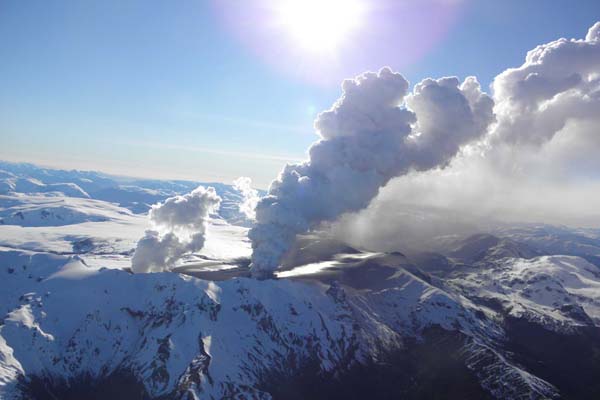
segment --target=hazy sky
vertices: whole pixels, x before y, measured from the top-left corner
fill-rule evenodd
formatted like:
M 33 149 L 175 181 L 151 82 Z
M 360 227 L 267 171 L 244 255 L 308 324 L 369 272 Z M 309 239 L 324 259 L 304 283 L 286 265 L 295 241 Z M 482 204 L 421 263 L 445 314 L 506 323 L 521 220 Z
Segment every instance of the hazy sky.
M 426 77 L 476 75 L 486 90 L 492 78 L 508 67 L 521 65 L 525 53 L 537 45 L 562 37 L 582 37 L 593 23 L 600 19 L 600 1 L 525 0 L 513 1 L 410 0 L 352 1 L 361 10 L 353 12 L 344 1 L 328 0 L 312 1 L 314 8 L 296 10 L 292 0 L 100 1 L 48 1 L 0 0 L 0 158 L 12 161 L 28 161 L 64 168 L 93 169 L 125 175 L 229 182 L 241 175 L 249 176 L 264 188 L 286 162 L 304 158 L 307 147 L 315 140 L 312 124 L 317 112 L 326 109 L 340 96 L 340 80 L 387 65 L 401 72 L 413 84 Z M 286 11 L 279 5 L 291 3 Z

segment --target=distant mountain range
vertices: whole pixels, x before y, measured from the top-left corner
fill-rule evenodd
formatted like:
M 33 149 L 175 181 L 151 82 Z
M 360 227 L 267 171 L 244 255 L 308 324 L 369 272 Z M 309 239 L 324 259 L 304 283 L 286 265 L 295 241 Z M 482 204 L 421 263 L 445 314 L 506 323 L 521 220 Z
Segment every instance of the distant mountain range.
M 114 203 L 135 213 L 145 213 L 151 205 L 164 200 L 169 197 L 189 192 L 200 185 L 214 187 L 219 195 L 223 200 L 219 213 L 224 218 L 234 223 L 247 224 L 237 206 L 241 198 L 241 193 L 231 185 L 220 183 L 183 181 L 179 180 L 153 180 L 118 177 L 92 171 L 62 170 L 43 168 L 32 164 L 22 163 L 12 163 L 0 161 L 0 195 L 9 196 L 17 193 L 28 194 L 49 195 L 56 194 L 76 198 L 86 198 Z M 11 219 L 5 213 L 0 216 L 6 223 L 10 223 Z M 7 200 L 3 199 L 0 203 L 1 207 Z

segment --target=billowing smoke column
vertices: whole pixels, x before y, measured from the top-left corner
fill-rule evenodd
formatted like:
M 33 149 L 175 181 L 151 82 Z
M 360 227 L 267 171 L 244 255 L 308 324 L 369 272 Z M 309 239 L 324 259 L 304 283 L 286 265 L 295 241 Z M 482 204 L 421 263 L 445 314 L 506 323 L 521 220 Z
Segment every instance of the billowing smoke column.
M 164 202 L 152 206 L 149 217 L 154 230 L 147 230 L 144 237 L 139 240 L 132 260 L 132 270 L 136 273 L 165 271 L 171 269 L 177 260 L 187 253 L 199 251 L 204 245 L 209 214 L 217 210 L 221 200 L 212 187 L 206 188 L 200 186 L 188 194 L 168 198 Z
M 489 231 L 493 227 L 531 223 L 554 224 L 597 228 L 600 224 L 600 53 L 600 21 L 589 29 L 585 38 L 555 40 L 538 46 L 528 52 L 522 65 L 507 69 L 493 80 L 496 122 L 476 145 L 478 151 L 466 152 L 454 158 L 449 168 L 405 175 L 391 182 L 363 212 L 338 218 L 332 229 L 337 238 L 352 245 L 379 251 L 437 251 L 435 238 L 450 235 L 467 235 Z
M 600 108 L 600 21 L 588 30 L 585 40 L 561 39 L 538 46 L 527 53 L 525 62 L 521 67 L 508 69 L 495 78 L 493 85 L 499 123 L 494 135 L 495 145 L 502 142 L 517 146 L 539 147 L 552 139 L 571 121 L 592 121 L 595 125 L 593 137 L 598 144 L 600 136 L 596 134 Z
M 233 181 L 233 187 L 240 192 L 242 196 L 242 200 L 239 205 L 239 211 L 245 215 L 247 219 L 251 220 L 255 220 L 256 216 L 255 210 L 259 200 L 261 200 L 257 190 L 252 188 L 252 180 L 248 177 L 240 177 Z
M 281 258 L 289 249 L 297 234 L 306 232 L 321 222 L 336 220 L 341 214 L 364 209 L 389 180 L 413 170 L 422 171 L 446 166 L 463 145 L 483 135 L 494 118 L 492 100 L 482 92 L 475 78 L 469 77 L 461 84 L 457 78 L 427 79 L 416 85 L 412 93 L 408 92 L 408 81 L 401 75 L 383 67 L 378 73 L 368 72 L 342 83 L 343 95 L 331 109 L 320 114 L 315 122 L 315 127 L 321 138 L 309 149 L 309 160 L 301 164 L 287 165 L 270 187 L 268 195 L 260 200 L 256 209 L 257 224 L 249 233 L 253 248 L 252 263 L 252 275 L 259 278 L 269 277 L 278 266 Z

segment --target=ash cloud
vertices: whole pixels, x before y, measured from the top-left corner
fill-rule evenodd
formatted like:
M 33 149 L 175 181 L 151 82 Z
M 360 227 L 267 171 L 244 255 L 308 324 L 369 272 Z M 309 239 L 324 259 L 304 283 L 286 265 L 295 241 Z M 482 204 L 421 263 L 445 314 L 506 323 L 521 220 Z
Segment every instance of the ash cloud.
M 446 235 L 467 234 L 490 230 L 503 224 L 526 223 L 543 223 L 590 227 L 600 227 L 600 130 L 600 23 L 596 23 L 588 32 L 585 39 L 560 39 L 539 46 L 529 52 L 521 66 L 504 71 L 495 78 L 492 85 L 496 122 L 478 142 L 469 146 L 447 168 L 409 174 L 393 180 L 364 211 L 340 218 L 332 227 L 336 235 L 352 244 L 376 250 L 400 250 L 435 246 L 436 240 L 443 240 Z
M 334 221 L 344 214 L 364 209 L 392 178 L 414 172 L 446 167 L 463 146 L 483 136 L 494 119 L 492 99 L 482 92 L 476 79 L 470 76 L 462 83 L 456 78 L 427 79 L 416 85 L 413 91 L 409 93 L 409 85 L 404 77 L 388 68 L 383 68 L 378 73 L 368 72 L 342 83 L 342 96 L 331 109 L 320 114 L 314 124 L 320 138 L 309 150 L 309 160 L 300 164 L 287 165 L 271 185 L 267 196 L 261 199 L 256 208 L 256 224 L 249 234 L 253 246 L 252 272 L 255 277 L 268 277 L 277 268 L 282 257 L 289 249 L 298 234 L 306 232 L 322 223 Z
M 221 199 L 212 187 L 206 188 L 200 186 L 188 194 L 167 198 L 163 203 L 153 205 L 149 213 L 149 218 L 153 229 L 146 231 L 144 237 L 139 240 L 132 260 L 132 270 L 136 273 L 168 271 L 173 267 L 177 260 L 187 253 L 196 252 L 203 248 L 206 236 L 207 224 L 210 213 L 214 212 L 218 209 Z
M 592 157 L 600 148 L 600 135 L 596 132 L 600 118 L 600 23 L 596 23 L 589 31 L 585 39 L 560 39 L 537 47 L 529 52 L 522 66 L 506 70 L 495 78 L 493 85 L 495 108 L 498 118 L 498 124 L 488 140 L 494 148 L 494 157 L 526 166 L 529 160 L 533 167 L 544 164 L 542 158 L 546 158 L 558 167 L 549 169 L 552 174 L 567 175 L 584 170 L 578 167 L 575 171 L 568 171 L 568 161 L 578 164 L 582 157 L 597 161 L 599 157 Z M 600 166 L 598 162 L 593 164 L 596 168 Z M 531 157 L 538 152 L 539 157 Z M 544 167 L 551 167 L 550 162 Z M 511 158 L 509 152 L 515 153 Z

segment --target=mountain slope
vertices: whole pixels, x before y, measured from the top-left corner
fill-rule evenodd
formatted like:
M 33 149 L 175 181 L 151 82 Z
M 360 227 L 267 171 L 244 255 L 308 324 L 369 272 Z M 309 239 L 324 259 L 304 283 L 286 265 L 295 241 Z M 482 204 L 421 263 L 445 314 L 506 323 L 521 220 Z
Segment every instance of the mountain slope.
M 350 398 L 364 398 L 370 387 L 381 398 L 400 391 L 407 399 L 441 395 L 445 389 L 456 398 L 468 387 L 474 398 L 557 398 L 558 388 L 531 373 L 512 357 L 506 342 L 508 334 L 498 315 L 455 290 L 426 275 L 417 276 L 402 256 L 347 254 L 340 260 L 355 274 L 368 273 L 378 277 L 373 287 L 354 287 L 356 281 L 321 283 L 318 273 L 262 282 L 239 277 L 215 283 L 173 273 L 132 275 L 124 271 L 90 268 L 79 257 L 70 258 L 42 253 L 1 250 L 0 264 L 8 289 L 1 294 L 3 320 L 0 329 L 0 388 L 3 398 L 49 398 L 53 395 L 86 397 L 85 387 L 121 387 L 121 395 L 140 389 L 149 398 L 218 398 L 244 395 L 250 398 L 336 398 L 333 393 Z M 283 382 L 297 394 L 278 389 Z M 455 371 L 451 381 L 444 378 L 450 369 Z M 332 275 L 321 275 L 327 281 Z M 385 375 L 390 381 L 379 381 Z M 379 269 L 393 273 L 377 273 Z
M 151 397 L 190 394 L 213 398 L 244 393 L 253 397 L 264 397 L 256 386 L 266 372 L 283 371 L 300 366 L 305 359 L 319 360 L 321 370 L 332 370 L 344 360 L 365 358 L 375 342 L 387 348 L 399 345 L 396 335 L 383 326 L 371 325 L 368 331 L 356 326 L 345 308 L 339 304 L 319 286 L 287 281 L 260 282 L 246 279 L 237 279 L 217 284 L 171 273 L 135 275 L 115 270 L 93 270 L 77 259 L 31 253 L 1 252 L 2 272 L 8 283 L 0 301 L 4 318 L 0 329 L 1 343 L 0 375 L 2 398 L 16 398 L 18 391 L 16 377 L 21 375 L 50 382 L 76 380 L 84 376 L 98 379 L 124 370 L 133 375 Z

